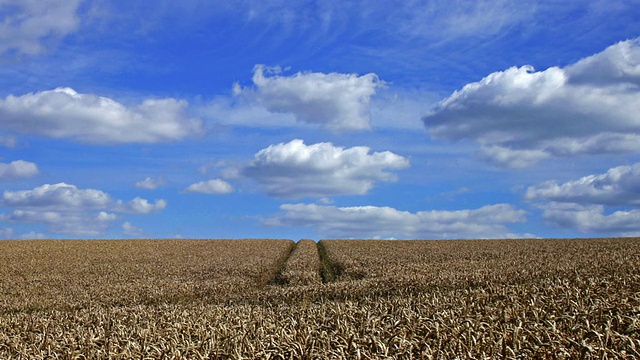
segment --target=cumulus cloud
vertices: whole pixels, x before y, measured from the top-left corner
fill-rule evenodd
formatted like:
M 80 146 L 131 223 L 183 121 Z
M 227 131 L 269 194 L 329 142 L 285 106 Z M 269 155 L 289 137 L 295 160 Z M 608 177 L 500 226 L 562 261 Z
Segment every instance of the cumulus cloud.
M 211 179 L 213 180 L 204 181 L 192 184 L 185 189 L 184 192 L 191 193 L 217 194 L 227 194 L 233 192 L 233 188 L 232 185 L 225 181 L 220 179 Z
M 406 158 L 388 151 L 370 153 L 370 148 L 363 146 L 347 148 L 335 146 L 331 143 L 319 143 L 311 145 L 304 144 L 303 140 L 296 139 L 286 143 L 282 143 L 260 150 L 255 156 L 252 162 L 241 170 L 242 175 L 249 177 L 258 181 L 269 195 L 281 198 L 322 197 L 337 195 L 362 195 L 367 193 L 374 185 L 376 181 L 392 181 L 396 179 L 395 175 L 386 171 L 388 169 L 401 169 L 409 166 L 409 162 Z
M 140 236 L 145 234 L 145 232 L 141 229 L 135 226 L 128 222 L 124 222 L 122 225 L 122 229 L 124 234 L 130 236 Z
M 469 84 L 442 101 L 422 119 L 428 132 L 434 138 L 454 140 L 472 140 L 482 145 L 481 156 L 500 165 L 514 167 L 523 167 L 552 156 L 574 156 L 578 155 L 640 151 L 640 38 L 618 43 L 597 54 L 563 68 L 553 67 L 543 71 L 535 71 L 532 66 L 515 67 L 491 74 L 478 82 Z
M 166 201 L 162 199 L 152 203 L 145 199 L 137 197 L 126 203 L 121 200 L 114 199 L 108 194 L 98 189 L 80 189 L 74 185 L 63 183 L 56 184 L 46 184 L 31 190 L 5 191 L 0 199 L 0 207 L 9 208 L 9 212 L 0 214 L 0 221 L 11 223 L 42 224 L 48 227 L 50 232 L 78 236 L 97 236 L 103 233 L 114 220 L 118 219 L 117 213 L 143 215 L 160 211 L 166 207 Z
M 559 184 L 555 181 L 548 181 L 528 188 L 525 197 L 529 200 L 543 200 L 559 202 L 566 202 L 582 204 L 617 205 L 625 205 L 640 206 L 640 162 L 630 166 L 621 166 L 609 169 L 606 173 L 602 174 L 585 176 L 577 180 Z
M 103 211 L 99 212 L 96 218 L 100 221 L 112 221 L 117 219 L 117 215 L 112 213 L 104 212 L 106 211 Z
M 79 23 L 77 12 L 80 0 L 59 1 L 55 0 L 5 0 L 0 2 L 0 12 L 3 16 L 0 25 L 0 53 L 12 50 L 25 54 L 37 54 L 45 50 L 44 41 L 59 39 L 77 30 Z
M 283 204 L 280 208 L 283 212 L 264 221 L 267 226 L 309 226 L 315 228 L 324 236 L 339 238 L 386 238 L 390 237 L 430 239 L 439 238 L 499 238 L 522 237 L 510 232 L 505 225 L 515 223 L 526 222 L 525 212 L 507 204 L 500 204 L 485 206 L 478 209 L 468 210 L 442 211 L 421 211 L 414 213 L 399 210 L 389 207 L 366 206 L 348 207 L 325 206 L 316 204 Z
M 137 197 L 125 204 L 122 203 L 122 201 L 118 201 L 118 207 L 122 212 L 126 212 L 134 214 L 148 214 L 161 211 L 168 205 L 164 199 L 157 200 L 154 204 L 145 199 Z
M 57 209 L 66 209 L 79 208 L 92 210 L 105 208 L 114 202 L 112 198 L 106 193 L 100 190 L 90 189 L 80 189 L 73 185 L 62 183 L 56 184 L 46 184 L 31 190 L 9 191 L 4 191 L 2 199 L 0 201 L 0 205 L 7 207 L 17 208 Z
M 145 179 L 140 181 L 136 182 L 135 186 L 140 189 L 153 190 L 165 184 L 165 179 L 161 177 L 157 178 L 147 177 Z
M 21 160 L 17 160 L 7 164 L 5 163 L 0 163 L 0 180 L 9 180 L 29 177 L 37 175 L 39 171 L 36 164 L 31 162 Z
M 371 98 L 375 93 L 377 89 L 385 84 L 373 73 L 360 76 L 355 74 L 300 72 L 292 76 L 279 75 L 280 68 L 269 68 L 258 64 L 254 69 L 253 82 L 254 88 L 242 88 L 238 85 L 234 86 L 235 94 L 254 98 L 268 110 L 272 112 L 293 114 L 297 121 L 307 123 L 320 125 L 334 131 L 343 131 L 364 130 L 370 128 L 370 117 L 369 110 Z
M 70 88 L 56 88 L 56 89 L 27 94 L 20 96 L 9 95 L 4 99 L 0 99 L 0 129 L 9 132 L 43 136 L 54 138 L 68 138 L 82 142 L 102 144 L 121 143 L 152 143 L 178 140 L 202 132 L 202 122 L 186 115 L 187 102 L 170 98 L 164 99 L 148 99 L 133 107 L 128 107 L 109 98 L 91 94 L 81 94 Z
M 103 233 L 108 227 L 108 220 L 98 214 L 86 213 L 68 210 L 64 211 L 21 210 L 17 209 L 9 213 L 0 214 L 0 221 L 12 223 L 35 224 L 41 224 L 47 226 L 49 231 L 54 233 L 78 236 L 97 236 Z
M 560 227 L 577 229 L 583 232 L 615 233 L 622 234 L 640 231 L 640 179 L 640 162 L 630 166 L 621 166 L 609 169 L 606 173 L 586 176 L 574 181 L 570 181 L 560 184 L 555 181 L 549 181 L 529 187 L 525 195 L 526 200 L 540 201 L 538 206 L 543 209 L 543 218 L 548 222 Z M 607 213 L 607 207 L 624 207 L 628 208 Z

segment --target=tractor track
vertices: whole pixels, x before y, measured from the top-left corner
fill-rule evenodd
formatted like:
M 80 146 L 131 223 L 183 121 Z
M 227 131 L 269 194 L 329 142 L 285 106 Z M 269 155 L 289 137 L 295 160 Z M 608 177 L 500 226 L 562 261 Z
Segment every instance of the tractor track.
M 271 285 L 282 286 L 315 285 L 333 282 L 339 277 L 342 270 L 340 266 L 331 260 L 322 242 L 317 242 L 307 239 L 302 239 L 292 245 L 282 258 L 277 262 L 275 271 L 270 275 L 270 279 L 266 284 Z

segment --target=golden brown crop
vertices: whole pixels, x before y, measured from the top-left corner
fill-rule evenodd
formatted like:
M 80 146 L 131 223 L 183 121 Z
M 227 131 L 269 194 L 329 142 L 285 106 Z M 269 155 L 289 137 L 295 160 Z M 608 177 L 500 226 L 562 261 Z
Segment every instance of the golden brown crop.
M 283 267 L 275 282 L 281 285 L 297 286 L 312 285 L 319 285 L 322 281 L 320 274 L 320 260 L 317 246 L 313 240 L 303 239 L 298 242 Z
M 293 244 L 290 240 L 170 240 L 61 240 L 57 241 L 0 241 L 0 311 L 17 312 L 56 308 L 73 309 L 96 305 L 108 306 L 150 304 L 173 302 L 190 302 L 196 300 L 220 302 L 239 297 L 262 286 L 277 269 L 276 261 L 285 255 Z
M 74 241 L 0 242 L 0 358 L 219 358 L 226 359 L 283 358 L 439 359 L 464 358 L 548 359 L 640 359 L 640 239 L 594 239 L 588 240 L 413 241 L 320 241 L 321 258 L 311 242 L 300 242 L 291 253 L 292 241 Z M 319 266 L 330 270 L 336 277 L 322 283 L 308 271 Z M 288 279 L 286 286 L 272 284 L 277 272 Z

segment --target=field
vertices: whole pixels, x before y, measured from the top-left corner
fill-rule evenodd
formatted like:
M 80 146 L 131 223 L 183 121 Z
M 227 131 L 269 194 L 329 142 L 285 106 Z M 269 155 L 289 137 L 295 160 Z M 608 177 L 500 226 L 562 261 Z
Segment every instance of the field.
M 134 240 L 0 241 L 0 359 L 90 358 L 289 359 L 469 358 L 640 359 L 640 238 L 607 239 L 428 241 L 336 240 L 309 241 L 271 240 Z

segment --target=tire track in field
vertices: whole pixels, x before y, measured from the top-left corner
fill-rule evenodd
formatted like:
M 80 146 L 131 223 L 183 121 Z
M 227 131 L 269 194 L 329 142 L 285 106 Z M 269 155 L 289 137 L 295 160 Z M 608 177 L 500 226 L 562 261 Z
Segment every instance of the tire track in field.
M 289 286 L 298 286 L 317 285 L 334 281 L 339 274 L 336 270 L 337 267 L 331 262 L 323 245 L 312 240 L 308 239 L 302 239 L 295 244 L 287 257 L 269 283 L 270 285 Z
M 331 259 L 322 239 L 317 244 L 321 267 L 320 268 L 320 273 L 323 283 L 328 283 L 336 281 L 338 277 L 342 274 L 343 270 L 342 266 Z
M 260 287 L 270 284 L 277 284 L 276 280 L 281 272 L 284 266 L 291 256 L 297 245 L 294 241 L 291 241 L 291 245 L 284 253 L 276 262 L 271 271 L 265 274 L 259 279 L 258 283 Z

